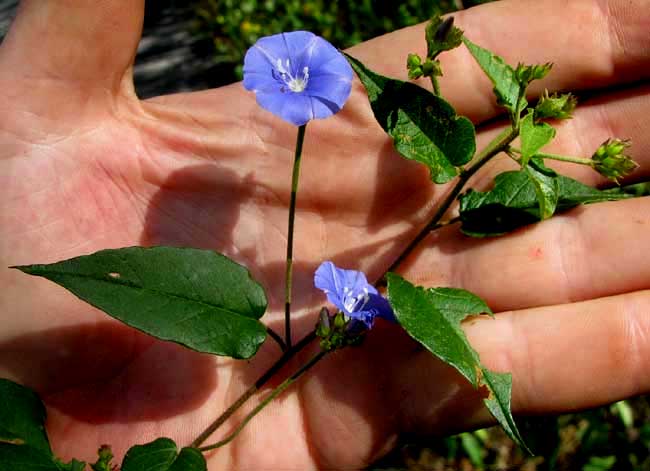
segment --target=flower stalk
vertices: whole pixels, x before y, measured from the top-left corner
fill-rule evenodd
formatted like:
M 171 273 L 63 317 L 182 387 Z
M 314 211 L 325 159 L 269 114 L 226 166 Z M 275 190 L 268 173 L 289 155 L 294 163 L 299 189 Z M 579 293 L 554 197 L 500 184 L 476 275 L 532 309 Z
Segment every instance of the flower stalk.
M 492 158 L 499 153 L 508 149 L 510 144 L 519 134 L 519 130 L 513 126 L 509 126 L 492 141 L 485 148 L 475 159 L 475 163 L 470 167 L 461 173 L 455 185 L 447 195 L 429 222 L 422 229 L 376 282 L 375 286 L 385 286 L 385 277 L 387 273 L 395 270 L 413 251 L 417 245 L 435 229 L 441 227 L 440 222 L 449 208 L 458 196 L 470 178 Z
M 232 433 L 222 440 L 213 444 L 198 448 L 198 451 L 205 452 L 219 448 L 229 443 L 236 438 L 239 434 L 253 418 L 267 406 L 271 401 L 277 397 L 299 379 L 305 373 L 322 359 L 329 352 L 325 351 L 320 351 L 282 383 L 278 386 L 244 418 L 240 424 L 235 429 Z
M 304 138 L 306 129 L 306 125 L 298 126 L 298 132 L 295 153 L 292 176 L 291 192 L 289 210 L 288 222 L 286 263 L 285 278 L 285 342 L 288 349 L 292 347 L 291 325 L 292 280 L 293 276 L 292 264 L 293 258 L 293 245 L 294 235 L 295 213 L 300 171 L 300 167 Z

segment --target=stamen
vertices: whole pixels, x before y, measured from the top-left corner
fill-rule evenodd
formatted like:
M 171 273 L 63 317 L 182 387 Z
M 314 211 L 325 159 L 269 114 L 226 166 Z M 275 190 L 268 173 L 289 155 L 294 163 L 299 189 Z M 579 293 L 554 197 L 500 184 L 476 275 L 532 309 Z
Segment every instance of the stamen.
M 303 77 L 293 77 L 291 70 L 291 63 L 289 59 L 286 59 L 283 64 L 282 59 L 278 58 L 276 61 L 276 68 L 279 74 L 276 74 L 275 70 L 272 70 L 272 75 L 274 79 L 284 82 L 292 92 L 298 93 L 302 92 L 306 89 L 309 79 L 309 69 L 307 66 L 303 67 Z M 283 93 L 286 90 L 282 89 Z

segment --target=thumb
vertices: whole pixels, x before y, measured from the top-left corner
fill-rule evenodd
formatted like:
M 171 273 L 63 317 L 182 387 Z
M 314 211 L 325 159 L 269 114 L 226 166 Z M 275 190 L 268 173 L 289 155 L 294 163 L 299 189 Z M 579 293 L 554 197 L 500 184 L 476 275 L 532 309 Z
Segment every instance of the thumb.
M 90 88 L 101 88 L 116 93 L 126 87 L 132 92 L 131 69 L 142 30 L 144 10 L 144 0 L 22 0 L 18 14 L 0 50 L 0 69 L 12 79 L 53 79 L 57 84 L 85 92 Z

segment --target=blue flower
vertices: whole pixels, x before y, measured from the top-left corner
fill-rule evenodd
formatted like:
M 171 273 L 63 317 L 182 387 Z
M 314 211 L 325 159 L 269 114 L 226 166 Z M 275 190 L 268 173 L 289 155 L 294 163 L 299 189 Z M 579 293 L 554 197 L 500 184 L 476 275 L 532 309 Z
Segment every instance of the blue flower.
M 337 267 L 330 261 L 326 261 L 319 266 L 315 273 L 314 280 L 315 286 L 325 292 L 329 301 L 335 305 L 343 314 L 350 318 L 361 322 L 368 328 L 372 327 L 375 317 L 380 317 L 395 322 L 395 317 L 391 307 L 387 300 L 379 294 L 375 288 L 368 283 L 365 274 L 358 271 L 341 269 Z
M 326 118 L 340 111 L 350 94 L 353 73 L 349 64 L 345 58 L 337 49 L 324 39 L 306 31 L 296 31 L 261 38 L 247 51 L 244 62 L 244 87 L 255 92 L 258 104 L 268 111 L 297 126 L 305 125 L 309 120 Z

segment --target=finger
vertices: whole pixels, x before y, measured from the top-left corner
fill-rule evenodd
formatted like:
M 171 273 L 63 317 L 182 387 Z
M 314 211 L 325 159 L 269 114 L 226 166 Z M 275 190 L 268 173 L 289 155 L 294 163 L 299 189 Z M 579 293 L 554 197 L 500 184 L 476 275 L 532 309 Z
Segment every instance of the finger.
M 604 141 L 613 137 L 630 140 L 632 146 L 625 152 L 641 166 L 620 182 L 625 184 L 650 178 L 650 133 L 647 126 L 647 110 L 650 105 L 650 85 L 642 85 L 617 92 L 609 92 L 595 97 L 582 104 L 576 109 L 573 119 L 552 123 L 557 131 L 557 136 L 550 144 L 542 148 L 543 152 L 562 155 L 589 158 Z M 588 166 L 547 159 L 545 163 L 559 172 L 591 186 L 613 186 L 613 182 L 598 173 Z M 470 182 L 468 187 L 484 191 L 493 185 L 494 176 L 505 171 L 516 169 L 517 165 L 510 159 L 502 155 L 489 162 Z M 482 130 L 478 135 L 478 147 L 482 148 L 502 130 L 504 126 L 496 126 L 488 130 Z
M 493 319 L 476 319 L 466 323 L 464 328 L 470 342 L 479 353 L 483 364 L 493 371 L 511 372 L 513 379 L 512 412 L 525 414 L 558 413 L 594 407 L 650 391 L 650 381 L 647 373 L 650 366 L 650 291 L 636 293 L 578 303 L 499 314 Z M 429 430 L 434 417 L 444 416 L 445 405 L 457 403 L 455 397 L 469 394 L 464 386 L 453 391 L 443 404 L 431 404 L 424 395 L 440 382 L 440 378 L 427 373 L 440 370 L 437 363 L 428 352 L 420 352 L 411 361 L 402 364 L 403 384 L 411 378 L 418 378 L 417 387 L 409 391 L 410 397 L 400 399 L 410 404 L 403 421 L 416 430 Z M 449 416 L 449 423 L 437 424 L 437 433 L 474 427 L 493 421 L 474 394 L 474 400 L 461 403 L 465 410 L 460 424 L 458 415 Z
M 650 10 L 644 0 L 626 1 L 622 0 L 604 1 L 583 0 L 568 2 L 557 0 L 541 1 L 529 0 L 496 2 L 454 14 L 456 23 L 472 41 L 502 56 L 511 64 L 553 62 L 555 66 L 547 78 L 534 86 L 532 92 L 539 92 L 544 87 L 554 90 L 582 90 L 641 80 L 650 76 L 650 38 L 647 33 L 650 23 Z M 457 107 L 459 113 L 470 116 L 476 122 L 484 121 L 500 113 L 491 92 L 492 85 L 465 49 L 461 48 L 441 56 L 444 74 L 441 80 L 442 93 Z M 423 24 L 369 41 L 352 49 L 351 54 L 366 62 L 369 66 L 387 75 L 407 79 L 405 60 L 408 53 L 414 52 L 424 56 L 426 52 Z
M 144 9 L 144 0 L 22 0 L 18 14 L 0 51 L 0 68 L 6 79 L 27 79 L 33 88 L 35 80 L 42 84 L 52 82 L 70 89 L 80 89 L 84 91 L 90 88 L 101 89 L 118 92 L 124 84 L 123 80 L 132 65 L 141 32 Z
M 558 304 L 618 294 L 641 289 L 650 289 L 650 262 L 647 258 L 647 229 L 650 225 L 650 198 L 633 199 L 585 206 L 502 237 L 485 239 L 471 239 L 458 235 L 458 228 L 451 228 L 439 234 L 433 234 L 404 268 L 409 279 L 428 286 L 451 286 L 465 288 L 483 297 L 494 310 L 499 311 Z

